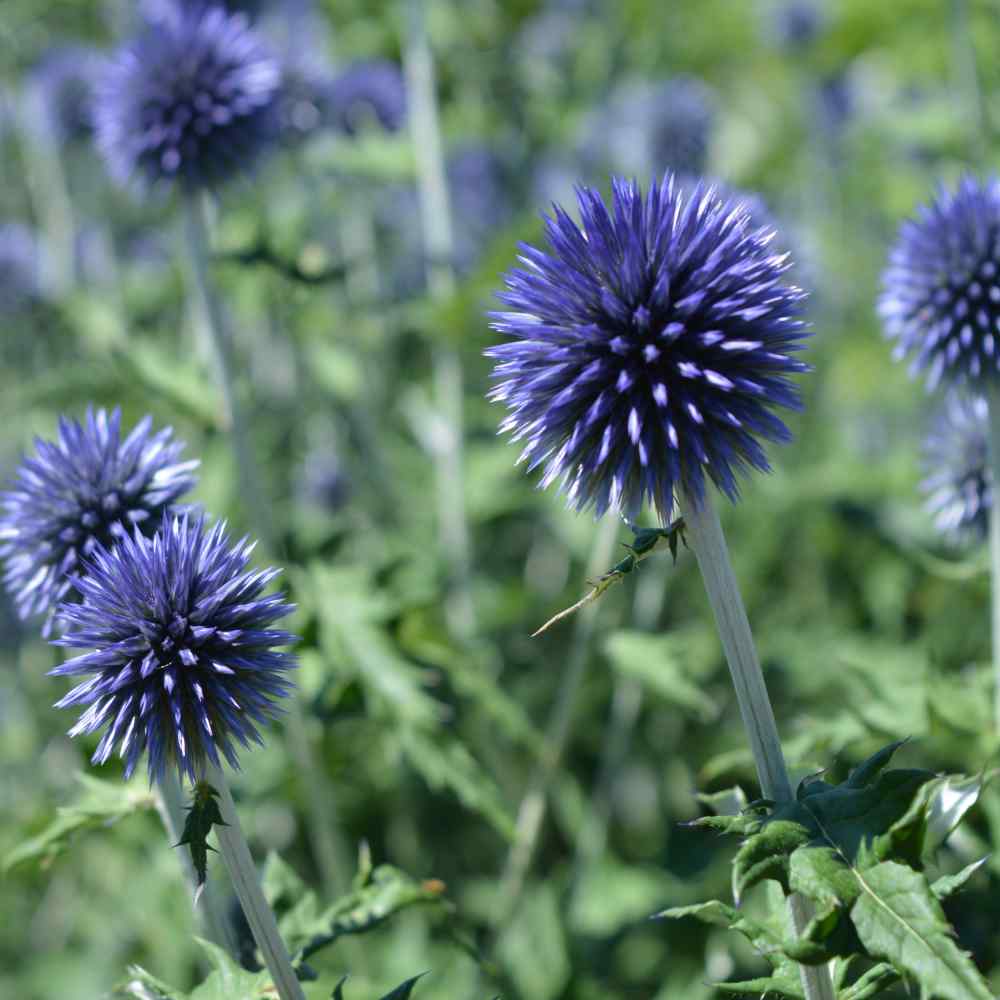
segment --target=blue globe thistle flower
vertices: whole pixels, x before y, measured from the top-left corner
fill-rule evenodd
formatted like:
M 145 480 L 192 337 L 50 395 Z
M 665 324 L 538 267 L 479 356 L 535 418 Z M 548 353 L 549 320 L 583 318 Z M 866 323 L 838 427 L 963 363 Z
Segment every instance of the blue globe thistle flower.
M 387 60 L 365 60 L 353 64 L 337 77 L 333 84 L 330 96 L 335 127 L 352 136 L 362 131 L 371 124 L 376 124 L 385 131 L 394 132 L 402 128 L 406 115 L 406 94 L 404 80 L 399 66 Z
M 94 111 L 97 142 L 113 176 L 124 183 L 137 175 L 149 185 L 175 182 L 186 188 L 214 187 L 247 168 L 276 135 L 276 101 L 281 81 L 280 66 L 242 14 L 230 15 L 221 6 L 170 7 L 166 16 L 121 50 L 100 80 Z
M 19 222 L 0 222 L 0 312 L 8 316 L 26 308 L 41 297 L 41 256 L 38 237 L 33 229 Z
M 934 389 L 946 374 L 957 382 L 980 384 L 996 381 L 1000 362 L 1000 180 L 993 176 L 983 183 L 967 175 L 953 193 L 941 188 L 934 203 L 920 208 L 915 217 L 903 223 L 883 277 L 883 291 L 878 305 L 888 337 L 897 340 L 896 357 L 912 356 L 911 374 L 926 370 L 928 388 Z
M 712 94 L 708 87 L 696 78 L 679 76 L 661 81 L 634 80 L 624 83 L 613 92 L 606 105 L 593 116 L 585 129 L 580 151 L 581 159 L 588 171 L 608 169 L 622 175 L 643 177 L 658 176 L 667 169 L 679 174 L 699 175 L 705 172 L 711 134 L 715 118 Z
M 95 87 L 100 76 L 102 62 L 97 50 L 81 45 L 66 45 L 56 47 L 48 51 L 30 72 L 26 80 L 26 97 L 29 116 L 32 123 L 38 127 L 45 128 L 54 139 L 63 142 L 82 139 L 90 135 L 92 128 L 91 103 Z
M 951 392 L 934 416 L 924 447 L 924 460 L 927 476 L 921 486 L 928 497 L 927 507 L 934 516 L 936 528 L 955 538 L 967 537 L 982 541 L 988 534 L 993 488 L 989 459 L 988 432 L 989 411 L 986 399 L 980 396 Z
M 280 713 L 276 701 L 292 689 L 286 673 L 296 665 L 292 655 L 273 648 L 294 643 L 298 637 L 270 626 L 294 610 L 281 593 L 263 595 L 279 569 L 254 570 L 246 568 L 254 545 L 245 538 L 233 545 L 221 521 L 208 529 L 204 519 L 185 518 L 164 519 L 160 530 L 150 539 L 137 531 L 110 550 L 98 545 L 76 585 L 83 601 L 60 608 L 68 629 L 56 645 L 91 651 L 72 658 L 49 673 L 60 676 L 89 675 L 57 703 L 57 707 L 88 705 L 69 735 L 90 734 L 106 726 L 91 763 L 104 764 L 116 749 L 125 763 L 125 776 L 130 776 L 145 751 L 151 781 L 161 779 L 168 765 L 176 765 L 180 775 L 196 782 L 200 765 L 207 759 L 219 765 L 219 752 L 235 768 L 239 768 L 236 747 L 262 742 L 256 727 Z
M 800 408 L 799 395 L 787 376 L 809 369 L 792 356 L 808 333 L 799 315 L 804 293 L 783 281 L 789 260 L 767 248 L 771 233 L 752 229 L 742 204 L 720 200 L 712 189 L 700 186 L 687 197 L 669 174 L 643 196 L 637 184 L 614 178 L 610 210 L 596 191 L 579 187 L 580 227 L 557 205 L 546 223 L 551 253 L 522 244 L 521 267 L 509 272 L 501 299 L 510 310 L 493 314 L 493 327 L 514 340 L 486 351 L 496 362 L 491 399 L 504 402 L 511 412 L 500 428 L 526 443 L 520 460 L 545 468 L 543 487 L 558 479 L 573 508 L 593 507 L 599 516 L 613 506 L 632 518 L 649 501 L 665 521 L 671 516 L 674 489 L 682 487 L 700 501 L 706 474 L 732 500 L 738 496 L 736 474 L 769 467 L 759 439 L 786 441 L 791 435 L 772 407 Z
M 784 3 L 776 10 L 774 27 L 778 42 L 788 49 L 801 48 L 811 43 L 824 27 L 825 12 L 818 0 L 792 0 Z
M 99 546 L 111 546 L 134 529 L 155 532 L 163 513 L 194 485 L 197 461 L 179 461 L 184 444 L 176 440 L 170 427 L 151 434 L 151 418 L 147 416 L 122 440 L 120 411 L 88 410 L 84 423 L 60 417 L 58 438 L 53 443 L 36 438 L 36 455 L 23 460 L 8 490 L 0 494 L 0 555 L 5 561 L 4 583 L 22 618 L 52 612 L 74 587 L 73 574 L 80 572 L 82 561 Z

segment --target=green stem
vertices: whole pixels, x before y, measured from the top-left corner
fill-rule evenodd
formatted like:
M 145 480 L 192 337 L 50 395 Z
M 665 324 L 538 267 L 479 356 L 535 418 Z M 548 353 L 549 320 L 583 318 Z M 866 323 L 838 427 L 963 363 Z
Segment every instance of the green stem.
M 272 531 L 268 509 L 264 501 L 250 442 L 247 423 L 235 384 L 235 369 L 231 339 L 220 302 L 209 280 L 208 272 L 209 244 L 207 213 L 207 196 L 193 194 L 185 198 L 185 229 L 193 290 L 204 328 L 207 333 L 217 380 L 223 397 L 223 422 L 232 439 L 241 496 L 251 526 L 267 551 L 274 552 Z
M 232 345 L 221 305 L 208 276 L 209 238 L 206 196 L 190 195 L 185 200 L 185 219 L 192 283 L 198 309 L 209 338 L 217 378 L 223 398 L 225 421 L 231 436 L 241 494 L 251 527 L 267 553 L 274 554 L 275 547 L 268 507 L 264 500 L 250 441 L 249 428 L 235 383 Z M 314 756 L 307 737 L 308 723 L 297 688 L 287 705 L 288 717 L 285 730 L 291 755 L 306 786 L 304 797 L 309 838 L 325 892 L 332 897 L 347 888 L 349 874 L 338 844 L 333 790 Z
M 997 485 L 1000 481 L 1000 390 L 992 389 L 988 398 L 989 430 L 989 456 L 993 501 L 989 516 L 989 524 L 991 579 L 991 605 L 992 655 L 994 679 L 994 723 L 996 731 L 1000 735 L 1000 518 L 997 514 Z
M 508 855 L 499 893 L 498 926 L 502 926 L 514 911 L 520 898 L 544 821 L 549 793 L 571 732 L 571 726 L 579 692 L 586 672 L 598 604 L 590 603 L 576 617 L 569 654 L 546 730 L 543 753 L 519 807 L 516 823 L 515 838 Z M 597 577 L 610 562 L 619 524 L 610 515 L 602 521 L 586 570 L 587 579 Z
M 408 0 L 408 34 L 405 57 L 410 126 L 415 160 L 429 295 L 435 301 L 447 300 L 455 293 L 456 281 L 452 263 L 454 251 L 451 214 L 438 116 L 433 59 L 425 23 L 424 0 Z M 446 606 L 449 621 L 457 634 L 468 639 L 475 632 L 476 618 L 471 596 L 471 567 L 470 544 L 464 496 L 463 374 L 460 357 L 452 344 L 436 342 L 433 351 L 433 379 L 438 408 L 443 418 L 440 426 L 448 431 L 431 449 L 435 468 L 439 531 L 442 545 L 450 564 L 451 590 Z
M 224 948 L 234 958 L 239 957 L 239 948 L 234 929 L 226 911 L 225 900 L 214 882 L 208 882 L 203 887 L 198 907 L 206 935 L 210 940 Z M 157 809 L 172 845 L 177 845 L 181 839 L 185 823 L 184 809 L 185 805 L 182 788 L 175 772 L 168 767 L 161 779 L 156 783 Z M 197 888 L 197 877 L 186 851 L 182 849 L 178 852 L 185 876 L 194 894 Z
M 292 966 L 288 952 L 280 936 L 274 915 L 262 892 L 257 872 L 250 853 L 226 779 L 220 768 L 211 762 L 205 762 L 202 778 L 215 789 L 224 826 L 215 826 L 219 848 L 255 940 L 281 1000 L 305 1000 L 304 994 Z
M 780 803 L 790 801 L 792 792 L 773 712 L 754 644 L 749 622 L 731 563 L 722 528 L 708 489 L 699 503 L 682 491 L 679 499 L 689 545 L 695 553 L 731 674 L 741 715 L 749 740 L 764 797 Z M 835 994 L 827 967 L 799 966 L 806 1000 L 834 1000 Z M 809 902 L 795 894 L 788 898 L 795 932 L 801 935 L 811 918 Z

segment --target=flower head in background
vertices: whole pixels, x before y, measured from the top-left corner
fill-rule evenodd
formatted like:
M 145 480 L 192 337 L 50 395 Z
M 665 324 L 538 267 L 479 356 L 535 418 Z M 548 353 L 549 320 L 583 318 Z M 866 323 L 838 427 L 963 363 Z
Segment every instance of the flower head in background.
M 163 18 L 120 51 L 101 78 L 96 97 L 94 115 L 98 145 L 114 177 L 124 183 L 137 176 L 147 184 L 178 183 L 186 188 L 213 187 L 246 170 L 277 133 L 276 108 L 281 79 L 280 66 L 242 14 L 229 15 L 222 6 L 172 6 Z
M 28 74 L 25 90 L 25 108 L 32 125 L 43 128 L 57 141 L 63 142 L 85 138 L 92 132 L 92 98 L 102 69 L 102 60 L 97 50 L 81 45 L 67 45 L 51 48 Z
M 711 134 L 715 118 L 712 93 L 704 83 L 693 77 L 679 76 L 661 81 L 637 80 L 626 82 L 616 88 L 603 108 L 590 117 L 589 126 L 585 126 L 579 154 L 588 171 L 610 170 L 618 175 L 641 177 L 659 176 L 667 169 L 682 175 L 699 175 L 705 172 Z
M 918 210 L 916 217 L 903 223 L 883 277 L 883 290 L 878 307 L 888 336 L 897 341 L 896 357 L 911 356 L 911 373 L 925 371 L 928 388 L 935 388 L 945 375 L 956 382 L 986 383 L 996 381 L 1000 362 L 1000 181 L 994 176 L 983 183 L 967 175 L 953 192 L 942 189 L 933 203 Z
M 789 0 L 780 5 L 774 13 L 774 30 L 778 43 L 789 49 L 797 49 L 810 44 L 818 35 L 824 27 L 826 12 L 819 0 Z
M 151 434 L 151 419 L 147 416 L 122 440 L 120 410 L 108 412 L 88 410 L 84 423 L 60 417 L 58 438 L 52 442 L 36 439 L 36 455 L 23 460 L 8 490 L 0 495 L 0 553 L 5 563 L 4 583 L 22 618 L 53 611 L 73 587 L 72 575 L 80 572 L 81 562 L 99 546 L 108 547 L 135 530 L 155 532 L 163 515 L 194 485 L 197 461 L 179 461 L 184 444 L 174 438 L 170 427 Z
M 56 707 L 89 706 L 69 734 L 73 736 L 105 729 L 91 762 L 102 765 L 117 748 L 129 777 L 145 751 L 151 781 L 162 777 L 167 765 L 176 765 L 182 778 L 197 780 L 199 765 L 207 759 L 220 764 L 220 753 L 234 768 L 238 766 L 237 747 L 263 742 L 256 727 L 278 714 L 277 701 L 292 689 L 286 673 L 296 665 L 292 654 L 274 649 L 297 641 L 296 635 L 270 627 L 295 609 L 279 594 L 262 593 L 280 571 L 247 569 L 253 545 L 245 539 L 232 544 L 221 521 L 209 529 L 203 519 L 164 519 L 160 530 L 150 539 L 137 532 L 109 550 L 98 547 L 77 585 L 83 601 L 60 608 L 68 629 L 57 645 L 90 650 L 51 670 L 52 675 L 87 676 Z
M 402 73 L 398 65 L 387 60 L 365 60 L 352 64 L 334 81 L 330 96 L 335 126 L 348 135 L 354 135 L 375 123 L 384 131 L 394 132 L 402 128 L 406 115 L 406 91 Z
M 558 205 L 547 223 L 550 253 L 522 244 L 521 266 L 506 275 L 507 290 L 499 296 L 509 310 L 493 314 L 493 327 L 513 339 L 486 352 L 497 361 L 491 398 L 506 404 L 510 412 L 501 428 L 525 443 L 522 460 L 545 469 L 542 486 L 558 479 L 573 508 L 593 507 L 598 515 L 613 507 L 632 517 L 648 502 L 654 505 L 665 522 L 671 515 L 674 489 L 681 487 L 700 500 L 706 474 L 731 498 L 738 496 L 737 473 L 769 467 L 760 440 L 786 441 L 791 435 L 773 407 L 799 408 L 799 396 L 788 376 L 808 369 L 792 356 L 808 333 L 799 315 L 804 293 L 783 281 L 789 262 L 768 248 L 769 233 L 750 228 L 747 213 L 738 202 L 724 202 L 703 185 L 685 197 L 669 175 L 643 195 L 636 184 L 615 179 L 610 210 L 595 190 L 579 188 L 580 227 Z
M 37 301 L 41 295 L 41 255 L 38 237 L 33 229 L 19 222 L 0 222 L 0 311 L 5 316 L 9 316 Z
M 934 417 L 924 447 L 924 463 L 927 475 L 921 487 L 928 496 L 927 505 L 939 530 L 955 538 L 964 537 L 982 541 L 988 533 L 993 488 L 988 453 L 988 405 L 984 397 L 951 392 Z

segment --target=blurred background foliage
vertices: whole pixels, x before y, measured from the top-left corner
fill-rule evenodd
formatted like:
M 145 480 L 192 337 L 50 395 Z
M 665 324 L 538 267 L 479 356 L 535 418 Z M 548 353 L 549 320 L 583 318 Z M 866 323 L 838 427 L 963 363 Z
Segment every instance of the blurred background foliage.
M 539 238 L 539 212 L 579 181 L 607 187 L 608 171 L 701 170 L 736 190 L 756 193 L 796 259 L 816 333 L 794 445 L 772 453 L 775 474 L 746 483 L 745 499 L 723 515 L 789 756 L 797 776 L 828 766 L 837 774 L 891 739 L 911 736 L 905 762 L 971 774 L 994 763 L 985 552 L 948 546 L 922 508 L 920 442 L 933 402 L 891 357 L 873 312 L 880 272 L 897 224 L 942 181 L 994 166 L 1000 111 L 1000 5 L 991 0 L 793 1 L 428 0 L 455 234 L 454 289 L 428 296 L 409 133 L 367 119 L 351 130 L 305 115 L 303 129 L 219 198 L 213 273 L 226 303 L 280 559 L 298 611 L 305 732 L 334 791 L 326 862 L 306 833 L 315 795 L 279 726 L 233 780 L 257 856 L 273 851 L 324 899 L 347 887 L 361 840 L 374 857 L 444 891 L 450 905 L 412 906 L 362 937 L 342 938 L 310 962 L 325 976 L 351 972 L 350 996 L 375 997 L 424 969 L 415 997 L 547 999 L 713 997 L 712 980 L 758 973 L 764 962 L 734 939 L 689 922 L 649 922 L 652 912 L 727 894 L 731 846 L 681 824 L 703 810 L 695 794 L 755 785 L 733 694 L 692 558 L 657 556 L 601 600 L 593 621 L 569 619 L 535 640 L 528 635 L 616 560 L 608 530 L 572 514 L 514 467 L 518 449 L 495 436 L 501 413 L 487 402 L 487 310 L 520 241 Z M 240 529 L 248 527 L 208 357 L 187 294 L 176 203 L 115 190 L 72 108 L 86 82 L 54 96 L 52 54 L 71 45 L 106 54 L 136 23 L 130 0 L 4 0 L 0 20 L 0 294 L 4 317 L 0 460 L 6 472 L 60 414 L 102 404 L 173 426 L 203 464 L 196 500 Z M 143 809 L 12 867 L 0 885 L 0 995 L 28 999 L 108 996 L 134 962 L 185 990 L 205 973 L 188 897 L 154 811 Z M 64 689 L 45 674 L 58 655 L 5 608 L 0 643 L 0 856 L 47 828 L 57 808 L 76 799 L 91 749 L 65 737 L 69 717 L 50 707 Z M 254 15 L 288 60 L 334 77 L 363 59 L 403 62 L 408 24 L 404 6 L 355 0 L 261 0 Z M 581 656 L 586 672 L 534 861 L 517 897 L 504 896 L 503 876 L 519 804 L 545 750 L 545 728 L 567 666 Z M 1000 861 L 994 857 L 948 908 L 961 942 L 1000 991 Z M 467 582 L 437 503 L 435 469 L 461 440 L 470 562 Z M 938 859 L 947 872 L 989 852 L 1000 834 L 1000 792 L 989 786 L 970 823 Z M 434 359 L 442 350 L 461 361 L 464 424 L 457 435 L 438 410 Z M 464 591 L 473 617 L 449 613 Z

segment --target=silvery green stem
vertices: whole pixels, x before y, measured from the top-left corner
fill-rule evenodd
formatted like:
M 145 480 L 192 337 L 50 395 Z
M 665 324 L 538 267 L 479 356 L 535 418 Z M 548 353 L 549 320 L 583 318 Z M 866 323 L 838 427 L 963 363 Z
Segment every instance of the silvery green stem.
M 455 292 L 452 222 L 437 109 L 433 60 L 425 23 L 424 0 L 408 0 L 408 33 L 404 62 L 409 105 L 408 110 L 415 161 L 427 274 L 428 291 L 433 299 L 447 299 Z M 459 635 L 469 637 L 475 630 L 475 611 L 471 597 L 470 545 L 464 498 L 463 375 L 459 354 L 451 344 L 436 342 L 433 351 L 433 378 L 436 398 L 443 418 L 442 425 L 449 430 L 448 440 L 438 442 L 432 453 L 435 469 L 439 530 L 443 547 L 451 566 L 452 591 L 446 608 L 450 622 Z
M 215 827 L 219 848 L 247 920 L 281 1000 L 305 1000 L 304 994 L 294 971 L 286 948 L 280 936 L 274 914 L 263 895 L 257 871 L 251 856 L 226 779 L 220 768 L 209 761 L 203 766 L 202 779 L 210 784 L 218 794 L 219 810 L 225 825 Z
M 699 503 L 682 490 L 679 499 L 689 545 L 694 552 L 705 586 L 736 692 L 739 708 L 749 740 L 764 798 L 787 803 L 793 796 L 773 712 L 742 599 L 732 567 L 722 528 L 708 487 Z M 799 965 L 806 1000 L 834 1000 L 835 994 L 827 967 Z M 811 918 L 809 901 L 793 894 L 788 900 L 795 932 L 802 933 Z
M 231 337 L 217 296 L 208 276 L 208 250 L 207 195 L 190 194 L 185 199 L 185 232 L 189 257 L 189 268 L 198 309 L 208 336 L 217 379 L 223 398 L 223 417 L 232 440 L 242 501 L 245 505 L 250 524 L 266 550 L 273 552 L 272 533 L 268 511 L 263 499 L 249 438 L 248 427 L 236 387 Z
M 250 444 L 249 429 L 235 384 L 232 344 L 221 306 L 208 275 L 208 250 L 209 244 L 206 197 L 192 194 L 185 198 L 186 236 L 190 259 L 190 271 L 199 311 L 209 338 L 219 386 L 223 396 L 225 418 L 231 435 L 241 495 L 253 530 L 266 552 L 274 553 L 274 542 L 268 508 L 264 501 Z M 297 688 L 287 705 L 288 723 L 285 729 L 292 757 L 306 785 L 305 803 L 310 842 L 326 892 L 332 896 L 346 887 L 347 877 L 334 837 L 337 829 L 333 811 L 334 795 L 325 774 L 316 762 L 307 738 L 307 723 Z
M 545 734 L 543 753 L 519 807 L 516 823 L 515 838 L 508 855 L 500 888 L 499 924 L 503 924 L 514 910 L 520 897 L 544 821 L 549 792 L 570 735 L 574 711 L 590 653 L 597 603 L 590 603 L 576 617 L 569 651 Z M 586 570 L 586 579 L 596 578 L 610 565 L 618 524 L 610 515 L 602 521 Z
M 981 169 L 988 166 L 989 134 L 989 121 L 977 70 L 975 45 L 968 0 L 952 0 L 952 26 L 953 72 L 959 101 L 971 140 L 973 158 Z
M 204 885 L 197 907 L 207 938 L 222 947 L 231 956 L 238 957 L 239 950 L 233 927 L 226 913 L 225 903 L 215 883 L 209 882 Z M 156 784 L 157 809 L 172 845 L 179 845 L 185 824 L 185 803 L 182 788 L 175 772 L 169 767 Z M 197 888 L 197 877 L 186 851 L 181 847 L 177 852 L 193 895 Z
M 994 721 L 996 730 L 1000 734 L 1000 518 L 997 514 L 997 485 L 1000 481 L 1000 390 L 993 388 L 988 395 L 989 457 L 993 501 L 989 514 L 990 559 L 991 571 L 991 603 L 992 655 L 994 678 Z

